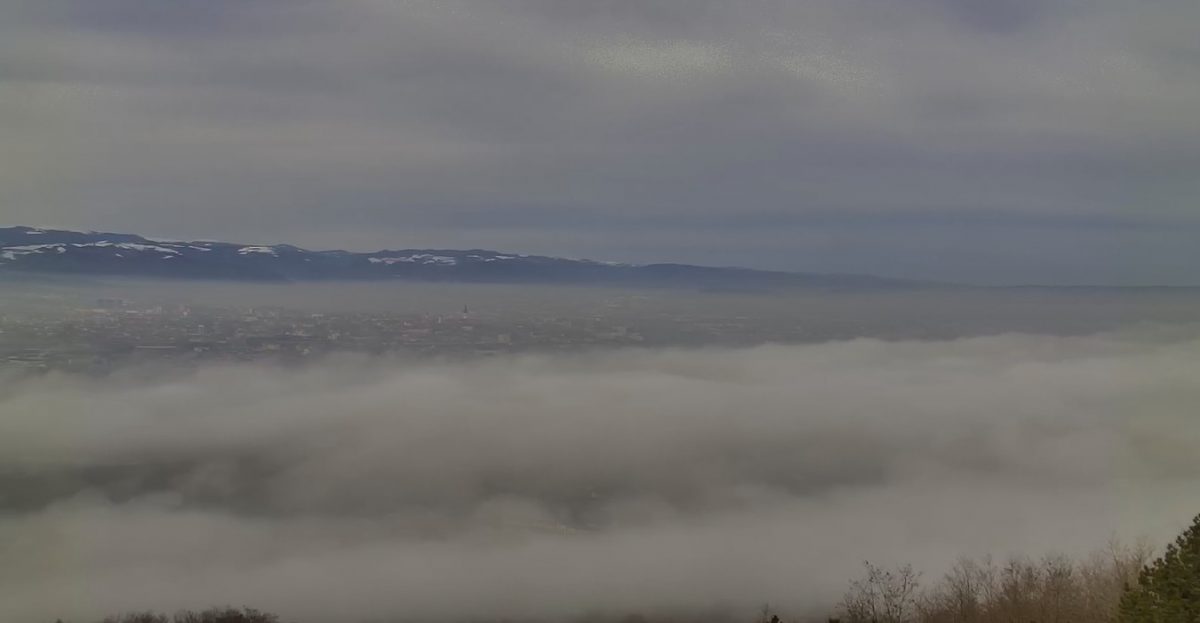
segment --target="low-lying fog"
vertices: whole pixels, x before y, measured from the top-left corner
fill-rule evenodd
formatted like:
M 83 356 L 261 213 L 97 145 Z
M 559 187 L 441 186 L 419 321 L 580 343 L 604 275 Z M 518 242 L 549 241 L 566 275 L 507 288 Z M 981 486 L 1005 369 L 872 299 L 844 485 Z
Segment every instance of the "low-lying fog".
M 1084 552 L 1114 537 L 1166 540 L 1200 510 L 1200 332 L 1143 328 L 1075 338 L 1013 334 L 942 341 L 883 342 L 870 339 L 736 349 L 635 349 L 564 356 L 524 356 L 455 363 L 409 363 L 345 356 L 298 369 L 233 364 L 181 371 L 125 370 L 103 379 L 56 375 L 0 380 L 0 621 L 79 620 L 128 609 L 253 605 L 304 623 L 399 619 L 443 620 L 568 617 L 587 613 L 686 612 L 724 605 L 749 617 L 765 601 L 791 612 L 819 610 L 835 601 L 863 562 L 911 562 L 935 574 L 960 554 Z
M 1183 324 L 1200 322 L 1200 288 L 956 288 L 917 290 L 785 290 L 773 292 L 706 292 L 682 290 L 593 287 L 395 282 L 294 284 L 80 279 L 5 281 L 0 273 L 0 313 L 52 316 L 72 307 L 93 307 L 99 298 L 124 299 L 134 306 L 181 304 L 241 309 L 267 307 L 314 312 L 383 312 L 401 314 L 459 314 L 465 305 L 477 316 L 500 322 L 533 316 L 575 318 L 602 316 L 646 331 L 648 343 L 678 343 L 668 338 L 681 322 L 731 321 L 797 335 L 804 343 L 870 337 L 889 339 L 939 339 L 1013 332 L 1077 335 L 1121 329 L 1138 324 Z M 741 344 L 733 335 L 727 342 Z

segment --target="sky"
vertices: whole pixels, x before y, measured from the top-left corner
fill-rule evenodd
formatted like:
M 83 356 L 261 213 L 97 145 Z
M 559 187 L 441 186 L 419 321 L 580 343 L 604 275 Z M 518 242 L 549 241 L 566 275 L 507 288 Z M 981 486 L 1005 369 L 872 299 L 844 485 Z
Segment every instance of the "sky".
M 733 621 L 747 621 L 767 602 L 792 622 L 805 613 L 829 614 L 865 559 L 885 567 L 910 562 L 933 584 L 958 556 L 1039 557 L 1056 552 L 1082 558 L 1117 539 L 1129 545 L 1144 537 L 1156 551 L 1186 527 L 1198 508 L 1200 338 L 1193 327 L 1066 337 L 1012 334 L 943 341 L 854 341 L 732 349 L 637 349 L 436 363 L 406 363 L 346 356 L 304 366 L 214 364 L 193 369 L 124 369 L 102 378 L 55 374 L 10 378 L 0 386 L 0 561 L 0 621 L 94 621 L 105 613 L 247 604 L 301 623 L 380 621 L 580 620 L 580 615 L 683 614 L 724 606 Z
M 1200 174 L 1200 2 L 1172 0 L 481 0 L 0 0 L 0 223 L 335 248 L 475 247 L 631 262 L 673 261 L 819 272 L 851 272 L 993 284 L 1200 284 Z

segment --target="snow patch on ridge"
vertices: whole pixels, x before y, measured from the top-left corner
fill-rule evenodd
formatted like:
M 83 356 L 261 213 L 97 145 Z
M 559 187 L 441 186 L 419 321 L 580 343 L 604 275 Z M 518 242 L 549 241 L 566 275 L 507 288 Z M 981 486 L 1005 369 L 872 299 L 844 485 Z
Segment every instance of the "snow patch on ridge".
M 258 254 L 269 255 L 273 257 L 278 257 L 278 254 L 273 247 L 265 246 L 249 246 L 238 249 L 237 253 L 241 255 Z
M 458 264 L 457 258 L 423 253 L 406 256 L 382 257 L 374 257 L 368 258 L 368 261 L 374 264 L 380 264 L 391 265 L 399 263 L 410 263 L 426 265 L 434 265 L 453 266 Z

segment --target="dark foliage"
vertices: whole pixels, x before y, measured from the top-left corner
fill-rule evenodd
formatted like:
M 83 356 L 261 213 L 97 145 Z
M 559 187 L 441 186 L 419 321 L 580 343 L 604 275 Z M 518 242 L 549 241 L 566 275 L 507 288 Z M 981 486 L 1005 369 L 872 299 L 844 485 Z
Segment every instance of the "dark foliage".
M 1169 546 L 1164 554 L 1142 570 L 1136 586 L 1127 591 L 1122 600 L 1120 610 L 1120 622 L 1125 623 L 1200 623 L 1200 516 L 1197 516 L 1190 527 Z
M 223 608 L 213 608 L 202 611 L 180 611 L 170 618 L 166 615 L 152 612 L 128 613 L 105 618 L 101 623 L 279 623 L 278 616 L 250 608 L 237 609 L 229 607 Z

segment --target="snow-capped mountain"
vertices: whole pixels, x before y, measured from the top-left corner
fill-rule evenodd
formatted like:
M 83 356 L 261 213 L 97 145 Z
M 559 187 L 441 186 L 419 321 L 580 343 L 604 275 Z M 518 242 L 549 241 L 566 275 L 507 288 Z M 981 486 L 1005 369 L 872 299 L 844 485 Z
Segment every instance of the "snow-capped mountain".
M 760 288 L 798 286 L 823 287 L 901 287 L 916 283 L 867 276 L 794 273 L 672 264 L 638 265 L 497 252 L 486 250 L 454 250 L 408 249 L 360 253 L 337 250 L 316 252 L 289 245 L 254 245 L 207 241 L 182 241 L 151 239 L 129 234 L 69 231 L 26 227 L 0 228 L 0 272 L 45 273 L 278 281 L 406 279 L 410 280 L 512 283 L 547 283 L 616 284 L 729 288 Z

